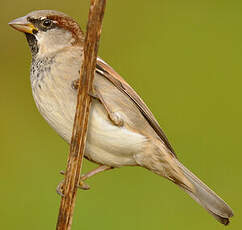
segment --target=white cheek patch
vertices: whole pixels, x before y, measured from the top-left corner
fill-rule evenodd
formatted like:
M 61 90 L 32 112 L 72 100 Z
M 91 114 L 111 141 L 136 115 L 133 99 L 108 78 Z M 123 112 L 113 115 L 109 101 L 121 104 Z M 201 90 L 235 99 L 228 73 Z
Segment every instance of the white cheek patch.
M 38 55 L 43 56 L 41 57 L 46 56 L 52 53 L 58 52 L 64 48 L 71 46 L 74 39 L 72 36 L 71 32 L 67 31 L 64 30 L 59 28 L 54 28 L 56 29 L 51 29 L 45 32 L 44 31 L 40 31 L 36 34 L 36 38 L 38 42 L 39 50 L 39 51 Z

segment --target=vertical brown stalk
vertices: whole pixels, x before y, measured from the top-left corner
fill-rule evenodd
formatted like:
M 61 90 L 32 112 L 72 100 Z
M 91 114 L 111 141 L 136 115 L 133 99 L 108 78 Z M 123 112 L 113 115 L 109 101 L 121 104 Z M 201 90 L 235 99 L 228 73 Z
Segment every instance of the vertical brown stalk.
M 71 143 L 70 150 L 63 188 L 63 192 L 64 196 L 62 197 L 59 212 L 58 220 L 56 228 L 58 230 L 70 230 L 71 228 L 73 215 L 77 192 L 77 187 L 79 183 L 83 157 L 84 153 L 87 132 L 89 113 L 91 102 L 89 94 L 92 90 L 92 85 L 95 71 L 98 47 L 101 31 L 103 17 L 105 8 L 106 0 L 91 0 L 88 19 L 87 30 L 84 46 L 84 58 L 80 73 L 80 82 L 78 92 L 77 104 Z

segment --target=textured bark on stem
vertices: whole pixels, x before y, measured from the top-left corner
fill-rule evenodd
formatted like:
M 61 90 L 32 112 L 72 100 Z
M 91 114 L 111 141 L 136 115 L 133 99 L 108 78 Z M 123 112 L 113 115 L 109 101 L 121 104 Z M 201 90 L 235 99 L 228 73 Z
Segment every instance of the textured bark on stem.
M 80 81 L 81 83 L 78 90 L 77 104 L 70 149 L 63 187 L 63 192 L 64 196 L 62 197 L 59 212 L 58 221 L 56 227 L 57 230 L 70 230 L 71 228 L 73 215 L 77 192 L 77 187 L 79 183 L 82 164 L 84 153 L 86 138 L 88 123 L 89 113 L 91 102 L 91 98 L 89 94 L 92 90 L 92 85 L 94 77 L 94 72 L 96 67 L 96 63 L 98 47 L 101 31 L 103 17 L 105 8 L 106 0 L 91 0 L 88 19 L 86 36 L 84 46 L 84 58 L 80 73 Z

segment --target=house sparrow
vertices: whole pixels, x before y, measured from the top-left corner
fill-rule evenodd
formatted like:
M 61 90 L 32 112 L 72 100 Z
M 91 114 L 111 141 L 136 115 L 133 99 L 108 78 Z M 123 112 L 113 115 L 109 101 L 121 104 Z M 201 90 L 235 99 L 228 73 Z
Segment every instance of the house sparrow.
M 123 166 L 141 166 L 174 182 L 220 222 L 226 226 L 229 222 L 229 218 L 233 216 L 233 211 L 227 204 L 183 165 L 179 162 L 173 149 L 152 113 L 134 90 L 105 62 L 98 58 L 93 86 L 92 100 L 85 153 L 87 159 L 100 165 L 97 169 L 90 172 L 81 178 L 81 182 L 99 172 Z M 31 76 L 30 74 L 33 96 L 40 112 L 53 129 L 70 144 L 76 106 L 77 92 L 79 81 L 80 69 L 83 57 L 84 34 L 78 24 L 70 17 L 63 13 L 50 10 L 41 10 L 32 12 L 23 17 L 11 21 L 9 25 L 18 30 L 25 33 L 32 55 Z

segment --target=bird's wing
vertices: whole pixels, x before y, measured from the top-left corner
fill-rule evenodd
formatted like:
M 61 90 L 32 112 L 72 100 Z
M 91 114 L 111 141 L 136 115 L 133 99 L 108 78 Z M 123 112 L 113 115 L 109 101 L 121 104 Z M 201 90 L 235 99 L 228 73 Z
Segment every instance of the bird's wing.
M 170 153 L 176 157 L 175 151 L 174 150 L 168 140 L 166 136 L 160 127 L 157 121 L 152 113 L 149 109 L 144 102 L 129 84 L 114 70 L 106 63 L 102 60 L 103 59 L 97 58 L 96 72 L 107 79 L 124 94 L 128 96 L 134 103 L 138 108 L 148 122 L 161 139 L 165 144 L 170 151 Z

